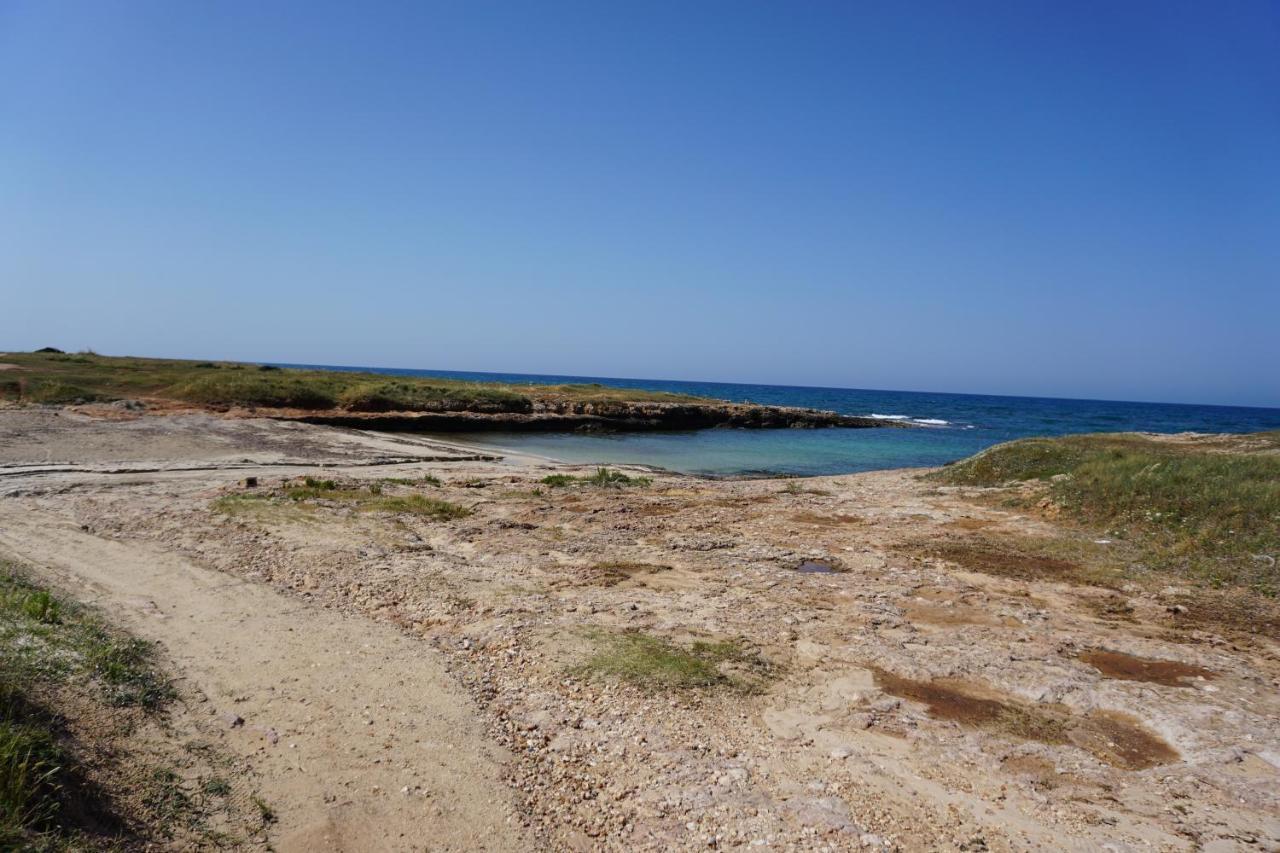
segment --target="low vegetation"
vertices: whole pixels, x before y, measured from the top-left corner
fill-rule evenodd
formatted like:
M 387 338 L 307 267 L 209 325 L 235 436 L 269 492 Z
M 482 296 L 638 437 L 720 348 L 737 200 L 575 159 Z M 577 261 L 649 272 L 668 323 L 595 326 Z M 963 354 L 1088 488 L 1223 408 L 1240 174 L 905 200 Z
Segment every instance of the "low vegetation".
M 602 586 L 613 586 L 636 577 L 641 577 L 668 572 L 673 568 L 669 565 L 626 561 L 606 561 L 596 563 L 589 568 L 587 575 L 589 580 Z
M 93 681 L 107 704 L 157 710 L 173 697 L 172 688 L 154 666 L 152 646 L 109 629 L 90 612 L 26 581 L 11 564 L 0 563 L 0 662 L 8 683 Z
M 686 646 L 641 633 L 599 634 L 592 635 L 597 650 L 577 671 L 583 675 L 621 680 L 646 690 L 687 689 L 723 687 L 745 692 L 761 690 L 775 674 L 774 666 L 736 641 L 705 642 L 696 641 Z
M 180 838 L 209 843 L 201 807 L 187 795 L 173 771 L 148 765 L 146 769 L 129 765 L 128 749 L 120 746 L 119 731 L 160 715 L 175 693 L 155 663 L 153 647 L 110 628 L 93 613 L 27 580 L 16 566 L 0 560 L 0 849 L 52 850 L 65 849 L 140 849 L 153 841 Z M 151 784 L 162 775 L 173 777 L 166 786 Z
M 1159 438 L 1130 434 L 1074 436 L 1050 439 L 1028 439 L 1000 445 L 942 470 L 934 476 L 950 484 L 1009 488 L 1004 500 L 1023 506 L 1037 506 L 1139 550 L 1150 568 L 1175 572 L 1219 586 L 1244 586 L 1273 597 L 1280 589 L 1280 574 L 1276 562 L 1280 554 L 1280 431 L 1239 437 L 1212 437 L 1204 439 Z
M 38 352 L 5 354 L 4 362 L 18 366 L 0 378 L 0 398 L 18 402 L 64 404 L 139 398 L 183 402 L 214 407 L 249 407 L 366 412 L 447 412 L 528 413 L 539 403 L 566 402 L 600 405 L 622 402 L 708 402 L 703 398 L 665 392 L 627 389 L 594 384 L 546 385 L 481 382 L 435 377 L 397 377 L 365 372 L 282 368 L 230 362 L 206 362 Z
M 398 515 L 409 515 L 436 521 L 445 521 L 469 516 L 472 511 L 466 507 L 444 500 L 413 492 L 406 494 L 386 494 L 383 486 L 434 482 L 439 485 L 437 478 L 415 481 L 384 480 L 366 484 L 346 483 L 307 476 L 301 480 L 285 484 L 277 489 L 265 489 L 227 494 L 214 500 L 210 508 L 227 515 L 258 513 L 271 509 L 286 509 L 293 505 L 313 506 L 338 505 L 364 512 L 383 512 Z
M 543 478 L 540 482 L 553 488 L 560 488 L 578 485 L 612 488 L 620 488 L 628 486 L 643 487 L 653 484 L 652 478 L 644 476 L 634 476 L 602 466 L 594 474 L 585 477 L 563 474 L 554 474 Z

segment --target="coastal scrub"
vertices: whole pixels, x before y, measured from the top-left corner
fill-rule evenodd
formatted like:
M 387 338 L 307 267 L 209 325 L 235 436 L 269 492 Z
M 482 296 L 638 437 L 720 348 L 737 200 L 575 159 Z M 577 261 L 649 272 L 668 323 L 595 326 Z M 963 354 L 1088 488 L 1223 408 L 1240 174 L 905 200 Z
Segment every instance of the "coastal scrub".
M 1073 436 L 1049 439 L 1027 439 L 1000 445 L 940 471 L 936 476 L 949 484 L 1015 488 L 1010 500 L 1017 504 L 1037 505 L 1113 537 L 1121 538 L 1142 548 L 1155 566 L 1180 572 L 1217 586 L 1244 585 L 1270 596 L 1280 591 L 1280 574 L 1276 564 L 1280 546 L 1280 433 L 1264 433 L 1252 436 L 1218 437 L 1202 441 L 1168 440 L 1133 434 Z

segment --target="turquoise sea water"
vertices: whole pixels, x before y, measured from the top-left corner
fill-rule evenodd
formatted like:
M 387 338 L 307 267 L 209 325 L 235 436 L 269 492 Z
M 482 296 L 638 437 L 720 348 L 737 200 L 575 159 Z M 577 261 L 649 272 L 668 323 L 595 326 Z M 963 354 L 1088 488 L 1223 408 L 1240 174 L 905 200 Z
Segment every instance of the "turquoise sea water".
M 373 371 L 395 375 L 428 376 L 514 383 L 552 384 L 594 382 L 621 387 L 672 391 L 730 400 L 825 409 L 843 413 L 912 420 L 920 429 L 706 430 L 687 432 L 594 434 L 564 433 L 507 433 L 449 434 L 446 438 L 536 454 L 570 462 L 646 464 L 689 473 L 722 475 L 743 474 L 833 474 L 899 467 L 932 466 L 962 458 L 993 444 L 1025 436 L 1121 431 L 1182 432 L 1246 432 L 1280 429 L 1280 409 L 1188 405 L 714 383 L 324 366 L 328 369 Z

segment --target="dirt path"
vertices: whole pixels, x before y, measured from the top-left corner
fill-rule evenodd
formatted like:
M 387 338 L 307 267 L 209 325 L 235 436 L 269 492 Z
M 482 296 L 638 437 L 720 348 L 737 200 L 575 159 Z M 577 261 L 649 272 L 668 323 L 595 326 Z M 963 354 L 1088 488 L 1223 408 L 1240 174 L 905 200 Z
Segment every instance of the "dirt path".
M 472 701 L 452 683 L 435 652 L 386 625 L 301 603 L 262 586 L 203 568 L 153 545 L 113 541 L 91 535 L 62 514 L 0 502 L 0 548 L 51 574 L 61 586 L 108 610 L 113 618 L 138 635 L 162 643 L 181 677 L 209 699 L 209 709 L 227 728 L 227 746 L 252 760 L 263 796 L 280 819 L 271 834 L 277 850 L 526 850 L 531 846 L 521 835 L 499 775 L 503 753 L 484 738 Z

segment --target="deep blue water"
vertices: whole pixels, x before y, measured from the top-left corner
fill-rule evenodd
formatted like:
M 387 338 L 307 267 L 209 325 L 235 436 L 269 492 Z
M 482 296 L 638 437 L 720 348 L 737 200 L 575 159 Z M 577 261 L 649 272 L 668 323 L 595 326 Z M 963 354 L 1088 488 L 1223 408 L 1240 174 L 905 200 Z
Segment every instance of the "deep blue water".
M 847 414 L 890 416 L 932 422 L 920 429 L 706 430 L 693 432 L 594 434 L 514 433 L 449 434 L 448 438 L 532 453 L 572 462 L 641 463 L 694 474 L 781 473 L 808 475 L 846 473 L 878 469 L 937 465 L 965 457 L 993 444 L 1021 437 L 1115 431 L 1184 432 L 1245 432 L 1280 429 L 1280 409 L 1080 400 L 652 380 L 323 366 L 327 369 L 372 371 L 386 374 L 540 384 L 597 382 L 612 386 L 672 391 L 737 401 L 827 409 Z

